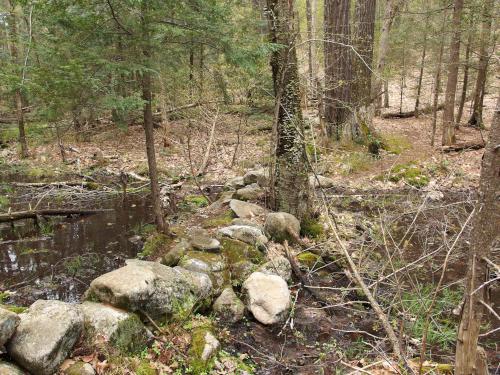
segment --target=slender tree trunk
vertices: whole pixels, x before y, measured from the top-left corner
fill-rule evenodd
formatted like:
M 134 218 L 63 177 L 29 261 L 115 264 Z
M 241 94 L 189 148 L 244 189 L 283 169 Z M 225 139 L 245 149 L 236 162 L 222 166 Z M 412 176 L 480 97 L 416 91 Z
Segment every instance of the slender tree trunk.
M 390 107 L 389 98 L 389 90 L 388 79 L 384 80 L 384 108 L 388 108 Z
M 448 64 L 448 73 L 445 97 L 445 106 L 443 112 L 442 137 L 442 145 L 448 146 L 456 142 L 455 136 L 454 115 L 456 91 L 458 76 L 461 28 L 461 16 L 464 3 L 464 0 L 454 0 L 454 6 L 452 26 L 452 38 L 450 46 L 450 54 Z
M 325 120 L 328 136 L 336 140 L 341 140 L 342 131 L 350 119 L 352 112 L 352 96 L 351 92 L 352 78 L 352 74 L 350 40 L 350 26 L 349 22 L 350 8 L 350 0 L 324 0 L 324 17 L 325 39 L 324 51 L 325 55 L 325 96 L 324 100 L 325 110 Z
M 152 109 L 152 82 L 150 68 L 152 51 L 149 42 L 150 38 L 149 23 L 150 25 L 149 8 L 149 0 L 144 0 L 142 8 L 142 28 L 144 65 L 147 69 L 142 72 L 142 98 L 144 101 L 143 111 L 144 125 L 148 163 L 153 209 L 157 230 L 164 233 L 168 233 L 168 226 L 164 219 L 160 198 L 160 190 L 158 180 L 158 176 L 155 151 L 154 132 Z
M 389 41 L 390 31 L 394 18 L 397 13 L 401 3 L 401 0 L 387 0 L 385 8 L 382 26 L 380 33 L 380 38 L 378 46 L 377 57 L 375 68 L 376 74 L 374 82 L 372 86 L 372 93 L 371 97 L 374 99 L 376 104 L 381 103 L 381 100 L 378 100 L 382 94 L 382 85 L 387 55 L 389 47 Z M 380 115 L 380 105 L 376 105 L 375 115 Z
M 472 114 L 468 122 L 469 126 L 482 127 L 482 121 L 483 101 L 487 75 L 488 61 L 489 59 L 488 48 L 490 37 L 492 22 L 492 12 L 494 12 L 494 4 L 493 0 L 485 0 L 482 15 L 482 22 L 480 46 L 478 69 L 474 94 Z
M 21 157 L 24 158 L 28 157 L 28 149 L 25 131 L 25 126 L 23 110 L 23 96 L 20 85 L 21 85 L 21 77 L 19 77 L 19 84 L 15 91 L 15 101 L 16 113 L 19 135 L 19 142 L 21 150 Z M 15 12 L 15 6 L 14 2 L 10 1 L 10 34 L 11 39 L 10 46 L 10 51 L 13 62 L 19 66 L 20 63 L 17 46 L 18 42 L 17 23 L 17 18 Z
M 437 119 L 438 105 L 439 95 L 441 88 L 441 72 L 443 55 L 444 51 L 445 35 L 444 31 L 447 17 L 446 11 L 444 11 L 441 29 L 441 36 L 439 49 L 438 60 L 436 68 L 435 78 L 434 85 L 433 108 L 432 115 L 432 125 L 431 146 L 434 146 L 435 142 L 435 137 L 437 125 Z
M 309 81 L 308 88 L 309 86 L 310 97 L 316 97 L 315 88 L 316 77 L 315 70 L 315 62 L 314 40 L 314 20 L 313 11 L 312 7 L 311 0 L 306 0 L 306 13 L 307 23 L 308 45 L 308 65 Z
M 466 47 L 465 56 L 463 77 L 463 81 L 461 94 L 459 106 L 455 122 L 457 128 L 459 127 L 463 113 L 465 102 L 467 97 L 467 93 L 469 73 L 470 54 L 472 42 L 472 38 L 473 30 L 472 32 L 473 20 L 472 16 L 471 14 L 470 24 L 470 28 Z
M 465 300 L 462 310 L 462 314 L 457 337 L 455 375 L 487 374 L 487 366 L 484 366 L 484 358 L 478 350 L 478 339 L 482 320 L 483 304 L 488 303 L 488 296 L 487 287 L 483 285 L 489 279 L 488 262 L 491 258 L 491 249 L 495 240 L 498 239 L 498 224 L 500 220 L 500 169 L 500 95 L 499 95 L 486 149 L 483 157 L 479 190 L 479 199 L 472 225 L 471 244 L 469 255 L 469 266 L 465 284 Z
M 421 92 L 425 62 L 427 46 L 429 19 L 430 17 L 428 13 L 426 16 L 424 30 L 424 35 L 422 53 L 420 68 L 418 81 L 417 85 L 417 89 L 415 105 L 415 117 L 418 118 Z
M 283 0 L 268 0 L 271 40 L 287 47 L 274 51 L 271 60 L 274 86 L 276 93 L 274 163 L 272 163 L 271 185 L 272 205 L 274 209 L 291 213 L 301 220 L 309 216 L 310 204 L 310 196 L 308 180 L 308 165 L 305 147 L 304 126 L 300 104 L 300 96 L 299 79 L 295 43 L 293 1 Z

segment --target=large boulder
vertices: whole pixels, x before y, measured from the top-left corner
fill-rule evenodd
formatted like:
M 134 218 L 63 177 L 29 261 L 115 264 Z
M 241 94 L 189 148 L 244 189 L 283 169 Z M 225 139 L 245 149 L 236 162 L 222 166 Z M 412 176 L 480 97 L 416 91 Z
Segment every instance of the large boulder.
M 171 268 L 156 262 L 135 260 L 127 260 L 126 266 L 102 275 L 92 281 L 85 295 L 86 300 L 108 303 L 116 307 L 133 312 L 143 311 L 155 318 L 172 317 L 175 313 L 177 308 L 192 303 L 195 298 L 192 293 L 189 280 L 180 273 Z
M 223 290 L 221 294 L 216 300 L 213 305 L 213 311 L 220 317 L 224 320 L 232 322 L 236 322 L 242 319 L 244 315 L 245 307 L 243 303 L 237 296 L 231 287 L 228 287 Z
M 283 243 L 285 240 L 289 242 L 294 242 L 298 237 L 300 233 L 300 223 L 298 219 L 294 216 L 288 213 L 282 212 L 274 212 L 267 215 L 264 227 L 264 231 L 270 238 L 276 242 Z
M 190 231 L 189 235 L 190 243 L 193 248 L 197 250 L 204 251 L 210 251 L 215 252 L 219 250 L 220 244 L 218 240 L 211 237 L 207 231 L 203 229 L 199 228 L 195 228 Z
M 181 273 L 184 277 L 190 281 L 191 290 L 197 297 L 201 299 L 208 298 L 211 296 L 213 287 L 212 282 L 210 278 L 207 273 L 198 272 L 186 269 L 179 266 L 175 266 L 174 270 Z
M 331 188 L 335 186 L 335 182 L 333 179 L 323 176 L 319 175 L 315 176 L 313 175 L 309 177 L 309 184 L 311 188 L 318 188 L 320 187 L 326 189 Z
M 259 267 L 257 271 L 267 274 L 273 274 L 282 277 L 286 281 L 290 281 L 292 273 L 291 265 L 289 261 L 286 257 L 280 255 L 273 258 Z
M 54 301 L 38 300 L 25 312 L 20 315 L 21 320 L 14 335 L 8 344 L 7 349 L 10 356 L 20 365 L 32 373 L 38 375 L 52 375 L 68 355 L 83 331 L 84 321 L 83 315 L 78 306 L 60 301 Z
M 255 183 L 257 183 L 259 186 L 264 187 L 268 186 L 269 182 L 269 170 L 264 168 L 259 168 L 261 169 L 252 170 L 248 171 L 243 177 L 244 184 L 247 185 Z
M 260 248 L 265 249 L 265 245 L 269 241 L 262 231 L 256 227 L 243 225 L 230 225 L 232 226 L 225 227 L 218 230 L 218 234 L 224 236 L 232 238 Z
M 241 218 L 233 218 L 231 222 L 232 225 L 238 225 L 249 226 L 254 227 L 261 230 L 262 231 L 263 229 L 261 225 L 249 219 Z
M 263 198 L 265 194 L 265 192 L 257 183 L 253 183 L 237 190 L 234 196 L 237 199 L 244 201 L 257 200 Z
M 256 216 L 263 215 L 266 211 L 266 209 L 260 206 L 253 203 L 245 202 L 240 200 L 234 199 L 229 200 L 229 206 L 236 216 L 240 218 L 250 219 Z
M 1 353 L 6 342 L 11 338 L 15 331 L 20 321 L 20 319 L 18 315 L 10 311 L 0 307 L 0 353 Z
M 246 296 L 246 304 L 248 309 L 259 322 L 268 325 L 277 323 L 283 320 L 290 308 L 290 293 L 286 281 L 279 276 L 266 274 L 259 272 L 253 272 L 250 276 L 243 284 L 242 289 Z
M 84 315 L 85 329 L 85 333 L 95 344 L 103 341 L 125 353 L 136 353 L 144 348 L 151 334 L 150 334 L 136 314 L 127 312 L 112 306 L 102 304 L 88 301 L 85 301 L 80 307 Z
M 15 365 L 7 362 L 0 361 L 0 375 L 26 375 L 26 372 Z

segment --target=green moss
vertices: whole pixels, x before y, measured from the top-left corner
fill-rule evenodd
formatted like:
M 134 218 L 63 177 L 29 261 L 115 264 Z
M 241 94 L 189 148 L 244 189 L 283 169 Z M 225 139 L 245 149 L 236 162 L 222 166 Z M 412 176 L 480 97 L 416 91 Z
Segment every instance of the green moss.
M 0 307 L 15 313 L 19 314 L 27 310 L 27 307 L 18 306 L 14 305 L 8 305 L 4 304 L 7 299 L 8 299 L 10 294 L 7 292 L 1 292 L 0 295 Z
M 406 164 L 398 164 L 392 168 L 389 174 L 389 180 L 393 182 L 398 182 L 402 180 L 411 185 L 415 187 L 423 187 L 429 184 L 429 177 L 424 174 L 423 173 L 420 167 L 415 164 L 411 163 Z
M 215 360 L 215 355 L 205 360 L 202 359 L 202 355 L 206 344 L 205 338 L 206 334 L 210 332 L 210 329 L 202 326 L 203 327 L 198 327 L 193 330 L 191 338 L 191 345 L 189 351 L 189 361 L 190 367 L 194 374 L 200 374 L 209 372 L 212 368 Z
M 305 251 L 297 255 L 297 259 L 300 264 L 308 267 L 309 268 L 317 267 L 323 265 L 324 265 L 323 259 L 320 256 L 309 251 Z
M 6 209 L 9 205 L 10 203 L 10 199 L 6 196 L 2 196 L 4 195 L 0 196 L 0 210 Z
M 324 234 L 324 229 L 322 225 L 318 219 L 312 218 L 307 218 L 301 221 L 301 235 L 304 236 L 311 238 L 318 238 L 323 236 Z
M 226 226 L 230 224 L 234 217 L 232 210 L 227 210 L 215 217 L 206 219 L 203 223 L 203 227 L 206 228 L 212 228 Z
M 142 251 L 138 255 L 139 258 L 146 258 L 151 256 L 157 254 L 166 247 L 170 240 L 166 235 L 157 233 L 149 237 L 143 247 Z
M 319 161 L 321 156 L 321 150 L 313 144 L 311 143 L 307 143 L 306 146 L 306 150 L 307 154 L 311 160 L 315 160 L 314 159 L 316 156 L 316 161 Z
M 411 145 L 407 138 L 405 137 L 394 135 L 388 135 L 383 137 L 382 145 L 383 149 L 393 154 L 399 155 L 404 151 L 411 148 Z
M 222 238 L 221 241 L 221 249 L 229 264 L 235 264 L 242 261 L 247 260 L 251 261 L 252 263 L 259 264 L 264 260 L 263 254 L 257 249 L 253 246 L 247 244 L 241 241 L 236 240 L 229 238 Z
M 345 154 L 340 157 L 338 161 L 341 165 L 342 174 L 347 175 L 354 173 L 363 171 L 368 170 L 373 162 L 373 157 L 369 154 L 365 152 L 359 151 L 353 151 Z
M 147 340 L 145 333 L 144 327 L 137 315 L 131 313 L 130 317 L 120 322 L 115 334 L 110 339 L 110 343 L 119 350 L 124 353 L 137 353 L 143 350 L 146 344 Z
M 197 207 L 204 207 L 208 205 L 209 203 L 208 199 L 206 197 L 199 195 L 188 195 L 184 198 L 184 202 L 188 205 L 194 206 Z
M 153 368 L 151 366 L 147 361 L 141 361 L 139 365 L 135 368 L 136 375 L 156 375 L 157 373 L 157 371 Z

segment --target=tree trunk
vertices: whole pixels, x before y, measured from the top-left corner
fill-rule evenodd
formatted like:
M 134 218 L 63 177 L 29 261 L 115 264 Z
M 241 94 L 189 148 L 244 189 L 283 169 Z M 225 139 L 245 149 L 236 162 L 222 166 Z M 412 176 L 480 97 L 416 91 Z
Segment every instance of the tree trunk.
M 156 160 L 154 138 L 154 132 L 152 108 L 152 84 L 150 68 L 152 51 L 149 42 L 150 35 L 149 26 L 150 22 L 149 11 L 149 0 L 144 0 L 142 8 L 142 21 L 143 53 L 145 69 L 142 74 L 142 99 L 144 100 L 143 113 L 146 144 L 151 191 L 151 196 L 153 207 L 153 212 L 158 232 L 168 233 L 168 226 L 164 219 L 160 198 L 160 193 Z
M 489 279 L 488 270 L 488 262 L 493 244 L 498 237 L 498 224 L 500 220 L 500 169 L 500 95 L 499 95 L 486 149 L 483 157 L 479 190 L 479 199 L 472 225 L 471 242 L 469 257 L 469 266 L 465 284 L 464 302 L 457 340 L 455 375 L 487 374 L 482 357 L 478 351 L 478 338 L 481 324 L 483 309 L 483 303 L 488 303 L 487 287 L 483 285 Z
M 377 100 L 382 94 L 382 84 L 386 61 L 386 57 L 388 52 L 390 31 L 395 16 L 401 3 L 401 0 L 387 0 L 385 9 L 383 22 L 380 34 L 380 38 L 378 46 L 377 57 L 375 68 L 376 74 L 373 86 L 372 87 L 372 93 L 371 97 L 375 100 L 375 103 L 381 103 L 381 100 Z M 380 115 L 380 106 L 376 104 L 375 115 Z
M 389 92 L 388 79 L 384 80 L 384 108 L 388 108 L 390 107 L 389 98 Z
M 473 23 L 473 19 L 471 14 L 469 33 L 466 48 L 465 55 L 464 68 L 462 89 L 459 106 L 455 122 L 457 129 L 460 125 L 460 124 L 467 95 L 468 82 L 469 74 L 469 64 L 473 30 L 472 31 Z
M 424 29 L 424 37 L 423 44 L 421 61 L 418 81 L 417 85 L 417 89 L 415 105 L 415 117 L 417 118 L 419 114 L 419 110 L 421 91 L 425 62 L 427 46 L 428 31 L 429 21 L 430 16 L 427 13 L 426 17 Z
M 461 28 L 461 15 L 464 3 L 464 0 L 454 0 L 454 6 L 452 26 L 452 39 L 450 45 L 450 54 L 448 64 L 448 73 L 445 97 L 445 107 L 443 113 L 442 136 L 442 145 L 448 146 L 456 142 L 455 136 L 454 115 L 456 90 L 458 78 L 460 44 Z
M 271 60 L 274 86 L 276 91 L 274 162 L 272 163 L 271 186 L 272 205 L 274 209 L 291 213 L 301 220 L 309 216 L 310 204 L 310 196 L 308 180 L 308 167 L 304 136 L 304 125 L 300 103 L 300 92 L 297 60 L 294 37 L 293 2 L 286 0 L 268 0 L 271 40 L 287 47 L 274 51 Z
M 492 13 L 494 10 L 494 5 L 493 0 L 486 0 L 484 3 L 480 45 L 478 69 L 474 94 L 472 114 L 468 122 L 468 125 L 481 128 L 482 126 L 482 121 L 483 101 L 487 75 L 488 59 L 489 61 L 488 48 L 492 23 Z
M 432 117 L 432 125 L 431 146 L 434 146 L 435 142 L 435 138 L 437 123 L 437 119 L 438 105 L 439 95 L 441 87 L 441 69 L 444 50 L 445 35 L 444 31 L 446 22 L 447 14 L 444 10 L 441 30 L 441 34 L 440 45 L 439 49 L 438 62 L 436 68 L 435 78 L 434 85 L 433 108 Z
M 306 0 L 306 12 L 307 24 L 308 46 L 308 56 L 309 84 L 308 84 L 310 96 L 312 98 L 316 96 L 315 89 L 316 76 L 315 71 L 315 61 L 314 40 L 314 16 L 312 4 L 311 5 L 312 0 Z
M 15 90 L 15 98 L 16 116 L 19 134 L 19 142 L 21 150 L 21 157 L 24 158 L 28 157 L 28 149 L 25 131 L 25 127 L 23 109 L 23 95 L 21 89 L 21 77 L 19 77 L 19 83 Z M 10 35 L 11 39 L 10 46 L 10 51 L 13 62 L 17 65 L 20 64 L 17 45 L 18 44 L 17 19 L 15 12 L 15 6 L 14 1 L 10 0 Z
M 342 130 L 350 119 L 352 111 L 351 89 L 352 79 L 351 53 L 350 44 L 350 27 L 349 23 L 350 5 L 350 0 L 325 0 L 324 5 L 324 13 L 325 43 L 324 47 L 325 59 L 325 97 L 324 102 L 325 120 L 328 136 L 336 140 L 341 140 Z

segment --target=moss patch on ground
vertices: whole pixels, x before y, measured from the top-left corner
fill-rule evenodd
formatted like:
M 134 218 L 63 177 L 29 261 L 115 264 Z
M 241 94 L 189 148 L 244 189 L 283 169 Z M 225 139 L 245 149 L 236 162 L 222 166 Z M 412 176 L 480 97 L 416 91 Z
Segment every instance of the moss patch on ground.
M 423 187 L 429 184 L 429 176 L 425 175 L 423 171 L 419 166 L 414 163 L 407 163 L 405 164 L 400 164 L 396 165 L 390 170 L 388 179 L 393 182 L 398 182 L 403 181 L 410 185 L 418 188 Z
M 157 233 L 149 237 L 146 241 L 141 252 L 138 255 L 139 258 L 147 258 L 156 255 L 161 254 L 168 246 L 172 239 L 163 234 Z
M 257 249 L 253 246 L 247 244 L 241 241 L 236 240 L 228 238 L 222 238 L 221 241 L 221 248 L 222 252 L 225 256 L 229 264 L 235 264 L 242 261 L 248 260 L 255 264 L 260 264 L 264 259 L 263 254 Z
M 206 219 L 202 224 L 204 228 L 213 228 L 225 226 L 230 225 L 232 220 L 234 219 L 234 216 L 231 210 L 227 210 L 222 213 L 214 217 Z
M 307 267 L 308 268 L 319 267 L 325 264 L 323 260 L 320 256 L 309 251 L 305 251 L 297 255 L 297 259 L 300 264 Z
M 320 221 L 316 218 L 307 218 L 301 221 L 301 235 L 306 237 L 313 238 L 319 238 L 323 236 L 324 234 L 324 230 L 323 226 Z

